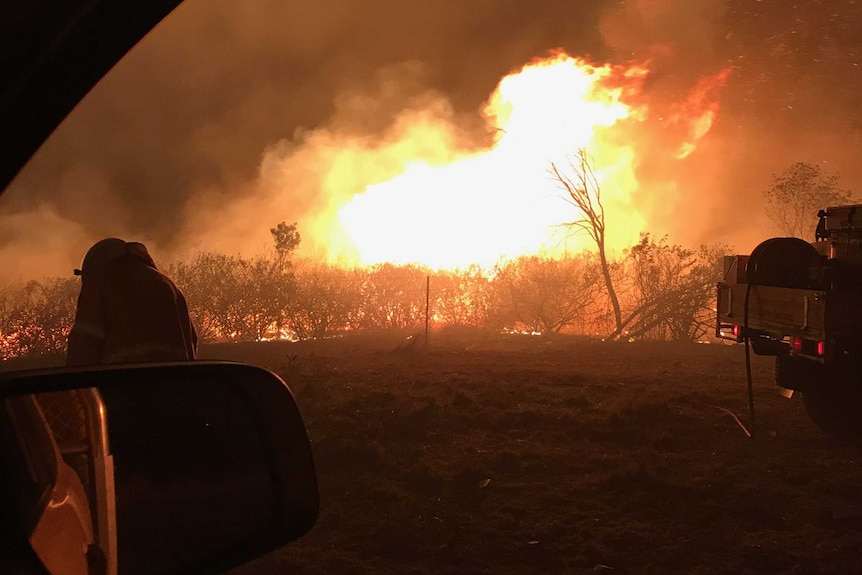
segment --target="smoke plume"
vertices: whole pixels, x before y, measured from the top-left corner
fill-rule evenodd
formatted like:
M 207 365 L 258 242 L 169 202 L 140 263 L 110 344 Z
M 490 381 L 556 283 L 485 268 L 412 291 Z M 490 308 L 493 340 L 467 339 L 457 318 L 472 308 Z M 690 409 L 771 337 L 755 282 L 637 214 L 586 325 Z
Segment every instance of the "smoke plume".
M 91 242 L 110 235 L 147 242 L 157 259 L 171 259 L 201 249 L 248 254 L 270 248 L 269 228 L 281 221 L 298 222 L 304 254 L 319 257 L 350 251 L 346 235 L 331 227 L 335 212 L 355 195 L 404 171 L 406 157 L 435 166 L 487 146 L 491 135 L 480 111 L 501 77 L 556 48 L 599 64 L 650 63 L 642 94 L 652 111 L 642 130 L 633 131 L 639 187 L 631 201 L 655 233 L 668 233 L 674 243 L 726 242 L 743 251 L 771 233 L 759 196 L 772 175 L 796 161 L 811 161 L 840 174 L 843 186 L 859 190 L 862 174 L 853 155 L 862 130 L 858 119 L 862 8 L 847 0 L 824 10 L 814 4 L 736 1 L 634 0 L 609 4 L 604 2 L 453 0 L 419 4 L 394 0 L 304 2 L 300 0 L 187 0 L 118 64 L 66 120 L 4 194 L 0 206 L 0 260 L 6 280 L 69 273 Z M 716 105 L 707 130 L 673 121 L 689 106 Z M 677 143 L 696 136 L 696 147 L 683 157 Z

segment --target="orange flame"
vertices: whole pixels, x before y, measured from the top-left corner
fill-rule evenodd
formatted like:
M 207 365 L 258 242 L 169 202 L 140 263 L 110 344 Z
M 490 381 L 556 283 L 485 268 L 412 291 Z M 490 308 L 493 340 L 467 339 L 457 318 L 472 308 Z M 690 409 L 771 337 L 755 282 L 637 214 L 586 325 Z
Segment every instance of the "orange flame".
M 683 103 L 672 117 L 672 121 L 681 122 L 688 124 L 688 134 L 686 140 L 679 148 L 676 154 L 677 159 L 684 159 L 696 150 L 697 144 L 710 130 L 719 111 L 718 92 L 725 83 L 731 71 L 729 67 L 718 73 L 704 78 L 695 86 L 687 100 Z
M 593 248 L 586 236 L 575 236 L 561 224 L 578 218 L 547 171 L 552 161 L 563 166 L 583 147 L 594 160 L 609 228 L 607 242 L 611 251 L 628 247 L 649 224 L 633 204 L 633 197 L 640 187 L 636 176 L 638 152 L 627 136 L 647 116 L 643 86 L 649 72 L 645 65 L 619 66 L 596 66 L 560 52 L 529 64 L 502 79 L 484 107 L 483 114 L 489 130 L 495 134 L 494 142 L 477 150 L 454 155 L 455 159 L 440 166 L 406 157 L 400 175 L 366 187 L 336 212 L 358 264 L 391 263 L 418 263 L 434 268 L 457 268 L 475 264 L 489 266 L 502 259 L 537 253 L 551 255 Z M 710 129 L 718 111 L 715 93 L 727 75 L 702 81 L 675 113 L 690 126 L 675 155 L 680 159 L 692 154 L 698 142 Z M 343 261 L 346 253 L 330 254 L 331 258 Z M 433 132 L 423 136 L 434 139 Z

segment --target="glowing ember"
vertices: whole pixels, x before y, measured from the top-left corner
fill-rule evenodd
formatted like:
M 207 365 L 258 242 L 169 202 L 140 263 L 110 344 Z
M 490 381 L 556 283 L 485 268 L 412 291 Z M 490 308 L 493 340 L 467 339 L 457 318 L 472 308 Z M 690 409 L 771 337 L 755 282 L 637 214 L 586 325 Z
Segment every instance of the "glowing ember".
M 593 247 L 585 235 L 574 236 L 559 224 L 578 218 L 548 171 L 551 161 L 564 166 L 583 147 L 593 158 L 609 223 L 608 246 L 612 251 L 630 245 L 647 224 L 632 204 L 632 194 L 638 190 L 636 152 L 625 135 L 647 116 L 641 89 L 648 72 L 645 66 L 596 66 L 561 53 L 530 64 L 502 79 L 483 110 L 489 130 L 497 135 L 492 146 L 459 155 L 455 160 L 440 166 L 407 158 L 400 176 L 369 186 L 337 211 L 340 222 L 358 254 L 358 263 L 418 263 L 437 268 L 457 268 L 473 264 L 490 265 L 501 259 L 536 253 L 553 254 Z M 688 127 L 683 141 L 678 143 L 677 158 L 691 154 L 698 140 L 709 131 L 717 110 L 710 95 L 720 81 L 714 79 L 697 87 L 678 111 Z

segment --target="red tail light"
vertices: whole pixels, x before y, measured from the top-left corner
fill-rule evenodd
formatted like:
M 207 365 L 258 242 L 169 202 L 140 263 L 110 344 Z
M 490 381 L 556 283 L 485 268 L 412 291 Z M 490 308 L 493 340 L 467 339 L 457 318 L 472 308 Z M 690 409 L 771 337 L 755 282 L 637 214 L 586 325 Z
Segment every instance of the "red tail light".
M 738 337 L 739 335 L 740 330 L 738 325 L 733 325 L 732 328 L 732 333 L 734 337 Z
M 792 351 L 795 353 L 800 353 L 802 350 L 803 346 L 803 342 L 802 338 L 796 337 L 795 336 L 792 340 Z
M 817 352 L 818 356 L 824 356 L 825 354 L 825 342 L 821 341 L 817 343 Z

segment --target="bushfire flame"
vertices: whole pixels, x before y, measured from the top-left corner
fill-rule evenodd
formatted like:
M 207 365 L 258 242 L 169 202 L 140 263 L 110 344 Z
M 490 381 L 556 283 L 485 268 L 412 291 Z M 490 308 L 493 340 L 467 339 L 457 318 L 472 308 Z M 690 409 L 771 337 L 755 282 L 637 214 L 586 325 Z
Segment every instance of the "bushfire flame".
M 593 248 L 587 235 L 576 235 L 562 224 L 579 218 L 575 208 L 567 202 L 558 182 L 549 175 L 550 165 L 567 166 L 580 149 L 585 149 L 593 161 L 608 222 L 608 249 L 617 251 L 633 243 L 648 224 L 631 200 L 639 185 L 636 177 L 638 153 L 627 136 L 648 114 L 642 89 L 649 72 L 647 64 L 597 66 L 562 53 L 538 60 L 503 78 L 485 104 L 483 115 L 493 142 L 459 155 L 443 165 L 409 159 L 398 177 L 368 186 L 338 210 L 338 218 L 355 249 L 357 264 L 394 263 L 416 263 L 439 269 L 461 268 L 474 264 L 488 267 L 501 260 L 528 254 L 556 255 Z M 709 131 L 717 112 L 715 88 L 723 82 L 725 72 L 699 84 L 670 121 L 687 123 L 675 152 L 678 159 L 691 155 L 700 139 Z

